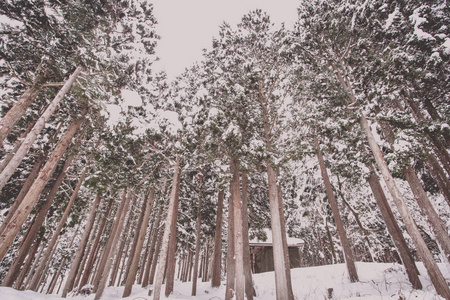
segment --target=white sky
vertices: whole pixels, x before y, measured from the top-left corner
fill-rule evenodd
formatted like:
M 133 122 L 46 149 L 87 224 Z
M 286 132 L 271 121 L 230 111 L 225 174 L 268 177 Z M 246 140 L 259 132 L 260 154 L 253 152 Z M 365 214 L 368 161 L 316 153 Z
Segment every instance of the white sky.
M 278 24 L 285 23 L 287 29 L 291 29 L 297 18 L 297 8 L 299 0 L 183 0 L 153 0 L 154 8 L 154 14 L 158 22 L 156 29 L 161 38 L 158 42 L 156 54 L 161 60 L 154 64 L 154 70 L 165 70 L 171 79 L 182 73 L 184 69 L 202 58 L 202 49 L 210 47 L 213 37 L 218 35 L 219 27 L 224 21 L 232 25 L 239 23 L 243 15 L 258 8 L 268 13 L 273 23 Z

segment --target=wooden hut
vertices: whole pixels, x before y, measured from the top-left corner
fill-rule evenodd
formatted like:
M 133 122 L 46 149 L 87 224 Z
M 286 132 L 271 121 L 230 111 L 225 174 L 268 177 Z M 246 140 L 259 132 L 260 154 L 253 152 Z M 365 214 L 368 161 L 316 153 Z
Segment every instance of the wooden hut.
M 257 238 L 250 240 L 249 244 L 251 256 L 251 264 L 253 273 L 260 273 L 265 272 L 274 271 L 273 247 L 272 242 L 272 234 L 270 230 L 266 230 L 267 239 L 265 241 L 259 240 Z M 295 268 L 302 267 L 302 249 L 304 244 L 303 240 L 296 238 L 292 238 L 288 237 L 287 239 L 289 255 L 290 265 L 290 269 Z

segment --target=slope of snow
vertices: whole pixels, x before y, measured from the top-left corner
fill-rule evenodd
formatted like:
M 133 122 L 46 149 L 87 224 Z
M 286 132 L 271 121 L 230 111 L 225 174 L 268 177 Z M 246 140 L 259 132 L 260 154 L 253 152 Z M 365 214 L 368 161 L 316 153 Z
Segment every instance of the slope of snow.
M 437 295 L 430 281 L 422 263 L 417 263 L 421 276 L 423 290 L 413 290 L 407 279 L 403 266 L 390 263 L 366 263 L 358 262 L 357 265 L 360 281 L 356 283 L 350 283 L 348 278 L 345 264 L 330 265 L 324 266 L 292 269 L 292 282 L 294 294 L 297 300 L 310 299 L 327 299 L 328 289 L 333 289 L 333 299 L 351 300 L 362 299 L 370 300 L 389 299 L 413 299 L 430 300 L 443 299 Z M 225 288 L 223 284 L 219 289 L 212 289 L 209 282 L 198 282 L 197 297 L 191 297 L 191 282 L 183 283 L 176 281 L 174 292 L 168 299 L 188 300 L 193 299 L 206 300 L 213 299 L 217 300 L 224 299 Z M 275 281 L 273 271 L 254 275 L 255 288 L 258 300 L 275 300 Z M 61 300 L 59 296 L 41 294 L 29 291 L 17 291 L 11 288 L 0 287 L 0 299 L 5 300 Z M 101 299 L 109 300 L 122 299 L 123 287 L 108 287 Z M 135 284 L 132 294 L 124 299 L 135 300 L 152 299 L 146 290 Z M 94 300 L 94 294 L 87 296 L 68 297 L 67 299 L 82 300 Z M 445 268 L 444 264 L 439 265 L 448 282 L 450 277 Z

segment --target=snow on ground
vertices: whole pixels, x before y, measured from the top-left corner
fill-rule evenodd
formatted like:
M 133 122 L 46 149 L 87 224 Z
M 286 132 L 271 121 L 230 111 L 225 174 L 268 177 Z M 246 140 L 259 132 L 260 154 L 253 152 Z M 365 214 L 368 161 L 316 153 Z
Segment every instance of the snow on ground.
M 333 299 L 350 300 L 403 299 L 432 300 L 443 299 L 437 295 L 428 277 L 422 263 L 417 263 L 421 276 L 420 278 L 424 288 L 419 291 L 413 290 L 407 279 L 403 266 L 389 263 L 367 263 L 357 262 L 357 268 L 360 280 L 356 283 L 350 283 L 347 274 L 345 264 L 330 265 L 324 266 L 292 269 L 292 282 L 294 294 L 297 300 L 310 299 L 327 299 L 328 289 L 333 289 Z M 204 300 L 219 300 L 224 299 L 225 289 L 223 285 L 217 289 L 212 289 L 209 282 L 198 282 L 197 297 L 191 297 L 191 283 L 176 282 L 174 292 L 168 299 L 189 300 L 193 299 Z M 276 300 L 274 273 L 269 272 L 254 275 L 255 288 L 257 295 L 256 300 Z M 0 300 L 59 300 L 63 298 L 55 295 L 45 295 L 29 291 L 17 291 L 11 288 L 0 287 Z M 147 296 L 147 290 L 135 284 L 132 294 L 125 299 L 132 300 L 151 300 L 152 297 Z M 109 300 L 122 299 L 123 287 L 111 287 L 106 289 L 102 299 Z M 80 300 L 94 300 L 94 294 L 87 296 L 68 297 L 67 299 Z M 450 275 L 442 263 L 440 267 L 448 282 L 450 279 Z

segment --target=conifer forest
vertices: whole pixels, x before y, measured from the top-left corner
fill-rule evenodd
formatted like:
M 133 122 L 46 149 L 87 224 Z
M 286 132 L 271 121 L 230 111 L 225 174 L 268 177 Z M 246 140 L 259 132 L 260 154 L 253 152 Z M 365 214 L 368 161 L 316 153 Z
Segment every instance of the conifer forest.
M 204 292 L 204 285 L 220 291 L 218 296 L 198 299 L 315 299 L 295 292 L 309 288 L 293 276 L 315 267 L 341 264 L 348 287 L 365 283 L 362 266 L 393 265 L 404 275 L 404 291 L 432 290 L 433 299 L 450 299 L 450 7 L 447 0 L 315 0 L 298 2 L 298 19 L 293 29 L 272 22 L 269 14 L 260 9 L 247 12 L 236 25 L 223 22 L 201 59 L 172 80 L 164 71 L 154 71 L 155 49 L 159 39 L 152 0 L 0 0 L 0 300 L 6 291 L 33 291 L 65 298 L 111 299 L 106 292 L 110 287 L 121 287 L 119 298 L 128 297 L 139 288 L 148 299 L 176 298 L 177 285 L 189 286 L 188 299 Z M 262 298 L 257 269 L 262 263 L 271 267 L 273 294 Z M 340 299 L 329 285 L 327 296 L 318 299 Z M 292 247 L 292 240 L 300 241 L 296 249 Z M 411 299 L 397 295 L 395 299 Z

